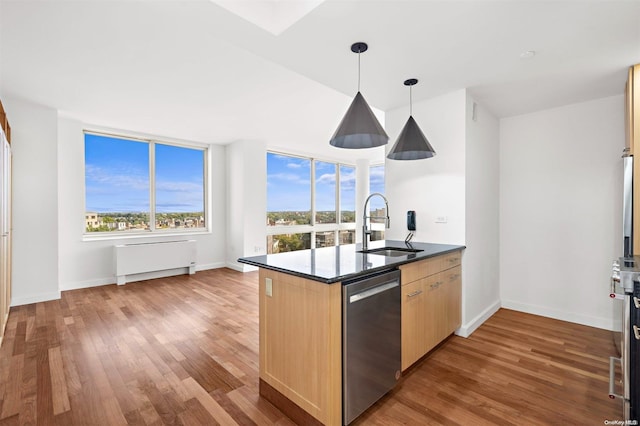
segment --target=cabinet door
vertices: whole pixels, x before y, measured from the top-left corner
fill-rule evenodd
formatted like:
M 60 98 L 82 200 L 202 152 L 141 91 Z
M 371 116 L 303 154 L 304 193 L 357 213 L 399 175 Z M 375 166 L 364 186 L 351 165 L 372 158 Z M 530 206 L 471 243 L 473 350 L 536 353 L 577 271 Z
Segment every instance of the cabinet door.
M 446 331 L 447 324 L 446 317 L 446 282 L 444 273 L 439 273 L 428 278 L 425 283 L 426 299 L 426 318 L 427 322 L 426 327 L 426 342 L 425 353 L 431 350 L 447 336 Z
M 446 271 L 445 281 L 446 285 L 445 306 L 446 310 L 445 315 L 446 321 L 445 332 L 447 336 L 454 332 L 461 324 L 461 267 L 459 266 Z
M 432 349 L 454 332 L 460 326 L 461 320 L 461 266 L 456 266 L 430 277 L 427 281 L 426 286 L 426 315 L 427 319 L 426 352 Z
M 2 339 L 7 317 L 9 312 L 11 287 L 10 256 L 10 218 L 11 156 L 10 146 L 4 137 L 0 132 L 0 141 L 2 145 L 0 149 L 0 342 Z
M 4 134 L 0 132 L 0 218 L 0 343 L 4 334 L 5 318 L 8 313 L 7 308 L 7 291 L 8 283 L 6 278 L 7 276 L 7 244 L 5 243 L 6 219 L 8 207 L 6 203 L 6 174 L 7 174 L 5 157 L 6 153 L 5 147 Z
M 425 301 L 424 280 L 419 280 L 403 286 L 402 288 L 402 370 L 406 369 L 410 366 L 424 354 L 426 345 L 425 339 L 426 331 Z

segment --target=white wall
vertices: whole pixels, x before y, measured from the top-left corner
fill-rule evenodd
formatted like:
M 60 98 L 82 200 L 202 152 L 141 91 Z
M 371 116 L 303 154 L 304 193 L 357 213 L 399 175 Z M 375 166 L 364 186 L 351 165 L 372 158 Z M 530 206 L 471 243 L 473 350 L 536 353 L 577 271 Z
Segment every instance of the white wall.
M 255 141 L 238 141 L 226 146 L 227 178 L 227 200 L 226 204 L 228 221 L 227 230 L 227 266 L 240 271 L 246 271 L 255 270 L 255 267 L 238 263 L 237 258 L 266 254 L 266 192 L 267 188 L 266 175 L 266 149 L 263 142 Z
M 403 240 L 408 232 L 406 226 L 406 210 L 415 210 L 417 227 L 414 240 L 425 242 L 455 244 L 464 244 L 465 240 L 465 114 L 466 91 L 462 90 L 413 104 L 413 116 L 437 153 L 433 158 L 413 161 L 401 161 L 385 159 L 385 192 L 389 202 L 391 225 L 386 234 L 388 239 Z M 409 115 L 408 107 L 387 111 L 386 128 L 391 139 L 386 148 L 388 152 L 395 142 Z M 437 216 L 447 216 L 447 223 L 436 223 Z
M 59 157 L 58 178 L 59 185 L 57 194 L 59 209 L 57 227 L 59 231 L 59 290 L 66 290 L 115 283 L 115 276 L 113 247 L 118 244 L 193 239 L 197 241 L 197 270 L 207 269 L 225 266 L 226 230 L 226 210 L 224 206 L 226 179 L 224 147 L 213 145 L 209 146 L 211 173 L 208 183 L 213 191 L 210 201 L 211 221 L 211 234 L 192 234 L 176 236 L 159 236 L 131 239 L 123 238 L 89 241 L 83 241 L 85 204 L 84 191 L 84 146 L 83 123 L 69 118 L 60 118 L 58 125 L 58 153 Z M 96 126 L 88 126 L 94 130 Z
M 499 257 L 499 121 L 487 110 L 468 95 L 466 104 L 465 199 L 465 245 L 463 268 L 463 311 L 462 326 L 458 333 L 466 337 L 500 308 Z M 473 118 L 474 104 L 476 114 Z
M 475 123 L 471 118 L 472 99 L 467 95 L 466 89 L 413 104 L 413 116 L 437 153 L 433 158 L 413 161 L 387 160 L 385 164 L 385 191 L 390 204 L 391 228 L 387 231 L 388 239 L 401 240 L 407 235 L 406 210 L 416 210 L 416 228 L 414 241 L 466 245 L 463 255 L 462 283 L 462 325 L 457 333 L 465 337 L 469 335 L 500 307 L 498 273 L 498 178 L 498 121 L 484 109 Z M 387 112 L 386 122 L 389 134 L 394 142 L 408 118 L 408 107 Z
M 57 111 L 36 104 L 5 96 L 3 101 L 12 129 L 13 177 L 13 204 L 12 208 L 13 230 L 12 277 L 12 306 L 60 298 L 58 287 L 58 214 L 57 191 L 58 186 L 57 173 Z
M 498 228 L 499 209 L 499 121 L 485 109 L 478 105 L 478 120 L 473 122 L 472 111 L 474 101 L 464 89 L 414 104 L 413 109 L 414 117 L 436 151 L 436 156 L 429 159 L 413 161 L 386 160 L 386 188 L 392 225 L 387 234 L 389 239 L 403 240 L 406 235 L 406 210 L 415 210 L 417 227 L 413 241 L 466 245 L 463 255 L 462 326 L 456 333 L 467 337 L 500 307 L 498 274 L 499 268 Z M 408 107 L 388 112 L 386 119 L 388 132 L 394 141 L 408 117 Z M 440 218 L 445 217 L 445 224 Z
M 623 96 L 616 96 L 520 116 L 502 119 L 500 123 L 500 278 L 502 304 L 508 308 L 603 328 L 611 328 L 613 324 L 612 304 L 608 297 L 611 261 L 621 255 L 621 204 L 622 164 L 621 155 L 624 145 Z
M 76 115 L 59 114 L 56 110 L 4 96 L 5 106 L 9 112 L 15 139 L 14 206 L 14 305 L 59 298 L 59 291 L 115 283 L 113 245 L 126 243 L 174 240 L 176 236 L 157 236 L 142 238 L 121 238 L 83 241 L 85 203 L 84 198 L 84 142 L 82 130 L 88 128 L 135 136 L 169 139 L 159 134 L 148 135 L 117 128 L 107 128 L 85 123 Z M 265 253 L 266 169 L 266 145 L 272 150 L 355 164 L 357 160 L 379 161 L 385 153 L 382 148 L 362 152 L 331 147 L 328 140 L 351 101 L 348 96 L 323 88 L 314 98 L 314 107 L 325 114 L 313 113 L 313 127 L 294 119 L 288 129 L 264 127 L 265 141 L 244 141 L 228 146 L 210 145 L 211 174 L 209 183 L 212 193 L 210 201 L 212 233 L 185 236 L 198 242 L 198 270 L 226 266 L 243 270 L 249 268 L 236 262 L 238 257 Z M 159 274 L 148 274 L 137 278 L 152 278 Z M 274 109 L 270 114 L 282 114 Z

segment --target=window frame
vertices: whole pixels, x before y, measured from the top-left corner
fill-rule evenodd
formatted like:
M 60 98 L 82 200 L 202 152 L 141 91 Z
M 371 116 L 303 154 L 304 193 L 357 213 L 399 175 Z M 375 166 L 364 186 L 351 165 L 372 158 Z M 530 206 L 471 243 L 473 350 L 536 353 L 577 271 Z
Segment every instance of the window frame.
M 382 162 L 383 163 L 375 163 L 369 164 L 368 182 L 369 190 L 369 194 L 376 192 L 380 193 L 386 197 L 386 163 Z M 373 191 L 371 188 L 371 174 L 372 169 L 377 168 L 382 167 L 384 172 L 383 179 L 383 191 Z M 375 241 L 384 240 L 386 237 L 386 229 L 384 224 L 370 221 L 369 224 L 370 230 L 379 234 L 371 234 L 374 235 L 380 235 L 382 238 L 370 239 L 370 241 Z M 368 216 L 371 212 L 366 212 Z M 371 208 L 371 203 L 368 207 Z M 387 216 L 389 213 L 387 210 Z
M 266 226 L 266 236 L 287 234 L 310 233 L 311 235 L 310 243 L 311 249 L 316 249 L 316 233 L 334 231 L 334 236 L 335 246 L 339 246 L 339 231 L 350 230 L 356 231 L 356 221 L 343 223 L 341 216 L 341 201 L 340 166 L 345 166 L 350 167 L 356 170 L 356 164 L 339 162 L 333 160 L 288 153 L 272 150 L 267 150 L 266 155 L 272 154 L 301 159 L 310 161 L 310 174 L 309 178 L 312 183 L 310 190 L 311 204 L 310 210 L 311 218 L 311 223 L 302 225 L 282 225 Z M 335 165 L 336 184 L 335 193 L 336 223 L 327 223 L 317 224 L 316 221 L 316 162 L 329 163 Z M 354 202 L 354 212 L 356 207 Z M 264 215 L 268 214 L 267 210 Z
M 87 212 L 86 163 L 86 158 L 85 154 L 87 134 L 133 141 L 147 143 L 149 152 L 149 230 L 103 231 L 87 232 L 83 222 L 82 236 L 84 241 L 91 240 L 125 239 L 157 236 L 211 234 L 211 213 L 209 179 L 211 175 L 210 166 L 210 150 L 208 145 L 182 141 L 169 138 L 163 138 L 145 135 L 134 135 L 124 132 L 95 130 L 97 129 L 84 128 L 82 132 L 83 162 L 82 166 L 83 180 L 83 217 Z M 205 219 L 205 226 L 201 228 L 164 229 L 156 227 L 156 177 L 155 144 L 165 145 L 202 151 L 203 159 L 203 215 Z

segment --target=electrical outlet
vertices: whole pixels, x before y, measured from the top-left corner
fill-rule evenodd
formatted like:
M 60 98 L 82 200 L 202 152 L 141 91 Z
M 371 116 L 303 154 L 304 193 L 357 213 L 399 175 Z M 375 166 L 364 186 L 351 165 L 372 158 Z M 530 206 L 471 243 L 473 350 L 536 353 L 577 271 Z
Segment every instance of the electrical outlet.
M 435 222 L 438 223 L 447 223 L 448 221 L 448 220 L 447 216 L 437 216 Z
M 265 282 L 266 286 L 265 291 L 267 297 L 272 297 L 273 288 L 272 287 L 272 279 L 270 278 L 265 278 Z
M 262 248 L 259 246 L 254 246 L 254 251 L 255 253 L 259 253 L 262 252 Z

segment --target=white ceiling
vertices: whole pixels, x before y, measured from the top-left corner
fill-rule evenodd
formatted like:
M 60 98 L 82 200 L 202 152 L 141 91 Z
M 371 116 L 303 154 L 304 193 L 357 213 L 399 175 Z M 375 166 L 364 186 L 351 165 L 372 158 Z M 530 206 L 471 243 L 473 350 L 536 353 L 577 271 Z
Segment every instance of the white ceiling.
M 197 141 L 224 143 L 240 139 L 252 140 L 269 139 L 270 144 L 297 142 L 303 152 L 306 144 L 326 144 L 357 89 L 357 55 L 349 51 L 352 42 L 367 41 L 370 50 L 362 54 L 361 90 L 370 104 L 384 111 L 406 106 L 409 98 L 403 80 L 417 77 L 420 82 L 413 89 L 414 102 L 464 88 L 499 118 L 622 93 L 628 65 L 640 62 L 640 0 L 493 1 L 335 0 L 317 2 L 277 28 L 268 31 L 209 0 L 173 1 L 58 1 L 0 0 L 0 93 L 45 105 L 89 123 Z M 242 1 L 245 10 L 252 6 L 265 9 L 265 1 Z M 521 60 L 520 53 L 535 50 L 535 57 Z M 292 0 L 277 0 L 280 11 Z

